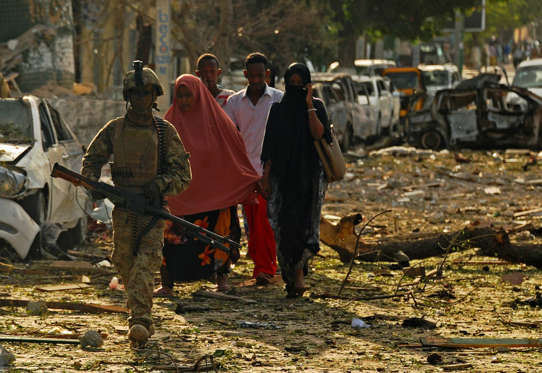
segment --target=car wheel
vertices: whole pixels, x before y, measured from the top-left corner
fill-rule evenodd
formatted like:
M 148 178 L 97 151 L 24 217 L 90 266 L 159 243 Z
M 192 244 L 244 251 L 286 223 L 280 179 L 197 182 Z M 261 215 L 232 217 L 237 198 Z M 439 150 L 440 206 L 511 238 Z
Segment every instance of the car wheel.
M 435 130 L 430 130 L 423 133 L 420 138 L 420 144 L 422 148 L 427 149 L 438 150 L 445 146 L 445 142 L 443 136 L 439 132 Z
M 43 243 L 42 227 L 46 220 L 47 206 L 46 200 L 44 192 L 40 191 L 27 197 L 21 201 L 21 205 L 31 218 L 40 226 L 40 230 L 34 239 L 29 252 L 29 257 L 36 257 L 41 255 L 41 250 L 43 246 L 44 242 Z

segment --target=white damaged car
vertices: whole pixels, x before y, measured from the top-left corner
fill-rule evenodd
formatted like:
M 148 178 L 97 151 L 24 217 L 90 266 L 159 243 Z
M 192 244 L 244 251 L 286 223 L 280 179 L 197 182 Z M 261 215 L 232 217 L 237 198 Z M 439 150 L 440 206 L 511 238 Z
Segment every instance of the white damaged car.
M 0 247 L 4 250 L 14 250 L 20 259 L 25 259 L 31 250 L 39 253 L 52 240 L 63 240 L 63 246 L 73 246 L 84 240 L 86 233 L 86 216 L 85 211 L 89 205 L 89 198 L 87 192 L 61 179 L 50 177 L 51 169 L 56 162 L 75 171 L 80 171 L 83 148 L 59 114 L 46 100 L 31 96 L 25 96 L 18 99 L 0 99 Z

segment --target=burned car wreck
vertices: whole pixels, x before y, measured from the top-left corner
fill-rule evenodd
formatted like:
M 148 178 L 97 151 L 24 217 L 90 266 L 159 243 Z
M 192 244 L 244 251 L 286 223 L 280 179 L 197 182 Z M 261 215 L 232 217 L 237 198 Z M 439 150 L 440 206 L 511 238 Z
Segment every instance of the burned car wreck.
M 406 132 L 408 141 L 411 145 L 428 149 L 439 149 L 447 147 L 463 146 L 486 147 L 524 147 L 537 148 L 542 145 L 541 130 L 542 110 L 542 98 L 522 88 L 499 84 L 499 75 L 493 74 L 481 74 L 475 78 L 461 82 L 455 89 L 449 89 L 438 91 L 431 102 L 418 111 L 411 111 L 408 115 L 407 128 Z
M 55 241 L 62 235 L 65 244 L 69 248 L 84 239 L 86 232 L 86 218 L 85 209 L 89 207 L 89 199 L 86 192 L 62 180 L 53 179 L 50 174 L 55 161 L 73 170 L 79 170 L 81 164 L 82 146 L 56 110 L 45 100 L 32 96 L 25 96 L 18 99 L 0 99 L 0 246 L 15 256 L 25 260 L 31 249 L 39 255 L 45 253 L 45 246 L 48 242 Z

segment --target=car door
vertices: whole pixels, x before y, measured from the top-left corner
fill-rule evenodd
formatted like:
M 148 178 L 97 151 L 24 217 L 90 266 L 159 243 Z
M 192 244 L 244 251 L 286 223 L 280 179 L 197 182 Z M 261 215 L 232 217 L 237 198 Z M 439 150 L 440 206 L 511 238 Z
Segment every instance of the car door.
M 53 121 L 47 103 L 43 100 L 39 105 L 39 111 L 42 128 L 42 135 L 44 139 L 44 151 L 49 163 L 48 175 L 50 175 L 53 167 L 55 163 L 64 164 L 65 159 L 63 157 L 65 150 L 64 146 L 58 142 L 57 134 L 54 128 Z M 49 188 L 47 221 L 51 223 L 63 223 L 59 218 L 58 213 L 59 207 L 69 199 L 73 200 L 73 188 L 70 183 L 64 180 L 49 176 Z
M 356 88 L 356 83 L 349 79 L 344 79 L 342 82 L 343 89 L 345 93 L 345 100 L 347 104 L 347 109 L 349 110 L 351 117 L 350 121 L 352 125 L 352 132 L 355 138 L 360 138 L 362 135 L 366 120 L 366 114 L 364 109 L 359 103 L 357 99 Z
M 383 80 L 379 79 L 376 81 L 380 99 L 380 105 L 381 123 L 382 127 L 389 127 L 391 124 L 391 119 L 392 99 L 391 94 L 388 90 Z
M 378 129 L 376 123 L 376 107 L 371 104 L 370 96 L 367 89 L 368 85 L 363 83 L 367 83 L 371 84 L 371 82 L 363 82 L 357 86 L 357 101 L 359 106 L 363 111 L 363 123 L 360 130 L 360 138 L 365 140 L 372 136 L 378 135 Z

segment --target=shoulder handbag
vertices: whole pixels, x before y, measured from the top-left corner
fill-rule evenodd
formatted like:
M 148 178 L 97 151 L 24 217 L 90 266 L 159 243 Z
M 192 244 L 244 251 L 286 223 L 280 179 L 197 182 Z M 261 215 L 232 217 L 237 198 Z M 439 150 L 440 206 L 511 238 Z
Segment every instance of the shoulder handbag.
M 338 142 L 333 130 L 333 126 L 331 124 L 330 133 L 331 143 L 325 135 L 319 140 L 315 140 L 314 143 L 315 148 L 322 163 L 326 177 L 328 182 L 338 181 L 343 179 L 346 169 L 346 165 Z

